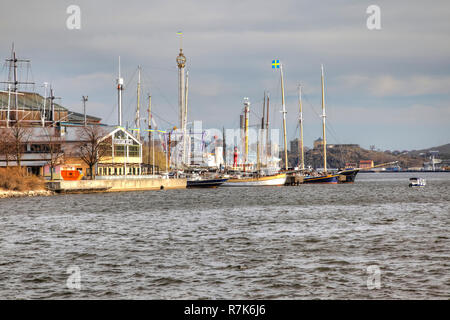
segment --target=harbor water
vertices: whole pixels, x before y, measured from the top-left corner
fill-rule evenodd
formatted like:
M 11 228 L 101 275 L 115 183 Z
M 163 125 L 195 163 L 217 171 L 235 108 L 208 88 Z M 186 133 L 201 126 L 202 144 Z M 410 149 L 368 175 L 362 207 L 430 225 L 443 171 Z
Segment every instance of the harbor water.
M 450 173 L 360 173 L 353 184 L 325 185 L 303 185 L 292 187 L 221 188 L 82 194 L 6 199 L 0 199 L 0 299 L 450 299 Z M 408 188 L 409 178 L 415 176 L 427 178 L 426 188 Z

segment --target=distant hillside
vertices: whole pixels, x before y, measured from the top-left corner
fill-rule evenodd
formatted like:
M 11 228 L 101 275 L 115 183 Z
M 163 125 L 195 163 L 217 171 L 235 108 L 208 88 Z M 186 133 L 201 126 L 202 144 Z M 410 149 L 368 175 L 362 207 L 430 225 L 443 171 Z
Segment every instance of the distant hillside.
M 444 159 L 450 159 L 450 143 L 448 144 L 421 150 L 418 150 L 410 151 L 408 154 L 412 156 L 419 156 L 420 153 L 424 153 L 426 154 L 430 152 L 431 151 L 439 151 L 439 156 L 437 157 Z
M 358 147 L 343 147 L 339 148 L 333 148 L 327 149 L 327 165 L 332 168 L 345 168 L 345 163 L 350 162 L 358 164 L 360 160 L 373 160 L 375 164 L 387 163 L 388 162 L 399 161 L 399 165 L 406 168 L 411 167 L 422 166 L 424 161 L 423 157 L 418 156 L 405 153 L 397 155 L 388 152 L 384 152 L 368 150 Z M 305 152 L 305 165 L 310 165 L 315 168 L 323 167 L 323 162 L 322 149 L 310 149 Z M 289 165 L 292 167 L 298 165 L 298 154 L 290 154 L 288 158 L 289 160 Z

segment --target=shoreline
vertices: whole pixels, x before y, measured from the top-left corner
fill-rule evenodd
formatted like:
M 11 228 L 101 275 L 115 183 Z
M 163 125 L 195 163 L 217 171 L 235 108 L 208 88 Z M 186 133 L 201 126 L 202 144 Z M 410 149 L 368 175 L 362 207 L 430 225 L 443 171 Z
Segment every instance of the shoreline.
M 18 191 L 14 190 L 8 190 L 0 189 L 0 199 L 10 198 L 25 197 L 46 196 L 52 196 L 56 194 L 55 192 L 48 190 L 41 189 L 41 190 Z

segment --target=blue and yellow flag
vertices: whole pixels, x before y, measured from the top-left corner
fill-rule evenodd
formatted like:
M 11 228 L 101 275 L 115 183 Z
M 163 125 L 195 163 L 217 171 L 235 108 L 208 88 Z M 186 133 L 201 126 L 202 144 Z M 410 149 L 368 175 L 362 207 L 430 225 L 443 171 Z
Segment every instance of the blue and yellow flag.
M 182 31 L 178 31 L 177 34 L 178 35 L 182 35 Z
M 272 68 L 280 68 L 280 61 L 278 60 L 273 60 L 272 63 Z

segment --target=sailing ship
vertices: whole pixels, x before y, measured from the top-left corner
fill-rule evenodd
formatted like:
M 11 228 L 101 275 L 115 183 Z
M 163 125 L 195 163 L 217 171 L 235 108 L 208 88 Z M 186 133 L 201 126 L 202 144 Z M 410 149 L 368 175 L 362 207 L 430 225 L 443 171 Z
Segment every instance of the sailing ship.
M 324 92 L 324 77 L 323 64 L 321 67 L 322 100 L 322 120 L 323 138 L 324 170 L 322 175 L 316 175 L 304 176 L 303 183 L 330 183 L 334 184 L 339 183 L 353 183 L 357 175 L 362 168 L 347 168 L 340 170 L 335 174 L 327 174 L 327 155 L 326 132 L 326 124 L 325 117 L 326 119 Z M 299 115 L 300 137 L 301 144 L 300 149 L 299 159 L 301 159 L 300 171 L 305 171 L 303 144 L 303 122 L 302 111 L 301 88 L 299 85 L 299 101 L 300 111 Z M 373 166 L 368 169 L 379 167 L 382 167 L 397 163 L 397 161 L 386 163 Z
M 320 183 L 337 184 L 339 179 L 339 174 L 331 174 L 327 172 L 327 155 L 326 132 L 326 115 L 325 110 L 324 87 L 324 75 L 323 64 L 321 67 L 321 74 L 322 96 L 322 120 L 323 142 L 323 154 L 324 168 L 322 173 L 316 176 L 308 175 L 310 176 L 305 176 L 303 182 L 306 183 Z
M 238 174 L 227 181 L 222 185 L 227 187 L 234 186 L 246 187 L 251 186 L 281 186 L 285 185 L 287 177 L 286 173 L 288 170 L 287 143 L 286 126 L 286 112 L 284 90 L 284 82 L 282 64 L 277 60 L 273 60 L 272 64 L 272 68 L 276 69 L 280 69 L 282 100 L 283 125 L 285 161 L 285 172 L 277 172 L 274 174 L 264 174 L 260 167 L 260 160 L 259 136 L 258 134 L 257 149 L 257 172 Z M 250 104 L 247 97 L 244 101 L 245 120 L 244 121 L 244 148 L 245 152 L 244 159 L 244 171 L 247 164 L 248 158 L 248 134 L 249 112 L 249 108 Z M 267 118 L 264 129 L 268 130 L 268 108 L 267 111 Z M 264 119 L 263 117 L 261 127 L 264 127 Z M 264 110 L 265 104 L 264 102 L 263 114 L 264 116 Z M 266 144 L 268 139 L 266 135 Z
M 340 175 L 339 179 L 339 183 L 353 183 L 355 180 L 356 176 L 360 170 L 363 170 L 363 168 L 347 168 L 346 169 L 339 171 L 338 174 Z M 399 162 L 397 161 L 393 161 L 395 162 L 390 162 L 377 165 L 374 165 L 368 168 L 364 168 L 366 170 L 376 168 L 384 167 L 390 165 L 396 164 Z
M 267 176 L 251 175 L 245 176 L 243 177 L 239 176 L 230 179 L 223 184 L 223 186 L 232 187 L 238 187 L 261 186 L 283 186 L 286 181 L 286 173 L 279 173 L 279 174 Z

